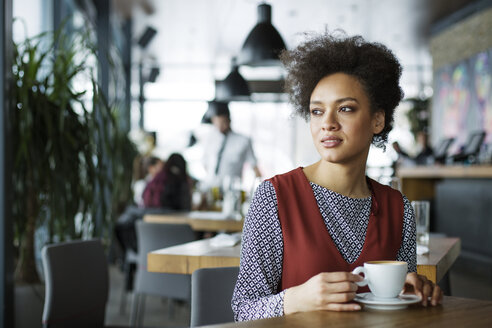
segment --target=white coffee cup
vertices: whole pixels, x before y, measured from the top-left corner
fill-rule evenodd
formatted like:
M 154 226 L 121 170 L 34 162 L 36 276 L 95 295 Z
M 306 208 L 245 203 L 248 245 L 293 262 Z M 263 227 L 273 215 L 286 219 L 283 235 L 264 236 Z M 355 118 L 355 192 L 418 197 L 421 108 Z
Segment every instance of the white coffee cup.
M 393 298 L 398 296 L 403 289 L 407 272 L 407 262 L 401 261 L 369 261 L 364 263 L 364 266 L 359 266 L 352 271 L 353 274 L 364 274 L 364 280 L 355 283 L 359 286 L 364 286 L 368 285 L 370 290 L 376 297 L 385 298 Z

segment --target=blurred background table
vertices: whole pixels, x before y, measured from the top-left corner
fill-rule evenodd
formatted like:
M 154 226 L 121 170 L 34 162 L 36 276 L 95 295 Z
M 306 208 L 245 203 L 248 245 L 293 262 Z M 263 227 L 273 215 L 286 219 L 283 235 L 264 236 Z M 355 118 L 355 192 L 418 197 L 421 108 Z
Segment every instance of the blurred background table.
M 148 270 L 154 272 L 192 274 L 196 269 L 210 267 L 215 267 L 238 266 L 240 261 L 240 245 L 229 247 L 216 247 L 211 245 L 212 239 L 204 239 L 188 243 L 154 251 L 148 254 Z M 459 238 L 453 238 L 431 237 L 429 244 L 429 254 L 417 256 L 417 272 L 425 276 L 430 280 L 438 283 L 450 268 L 460 253 L 461 244 Z
M 148 271 L 153 272 L 188 274 L 192 274 L 196 269 L 211 267 L 218 267 L 239 266 L 240 258 L 240 244 L 232 247 L 218 247 L 212 246 L 212 238 L 208 238 L 158 250 L 148 253 Z
M 225 232 L 238 232 L 242 231 L 244 219 L 237 220 L 228 218 L 221 212 L 205 211 L 193 211 L 191 212 L 183 212 L 160 214 L 146 214 L 143 219 L 147 222 L 160 223 L 165 224 L 186 223 L 190 225 L 194 231 Z

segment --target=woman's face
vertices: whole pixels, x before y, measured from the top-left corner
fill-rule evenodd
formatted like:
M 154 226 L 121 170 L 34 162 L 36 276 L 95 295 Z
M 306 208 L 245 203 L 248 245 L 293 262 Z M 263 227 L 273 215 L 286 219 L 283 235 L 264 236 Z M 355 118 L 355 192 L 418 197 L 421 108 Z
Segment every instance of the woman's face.
M 148 170 L 148 174 L 152 176 L 153 177 L 162 170 L 163 166 L 164 166 L 164 162 L 159 160 L 154 165 L 150 166 L 149 166 Z
M 380 133 L 384 127 L 384 111 L 379 111 L 373 114 L 370 109 L 370 101 L 363 87 L 355 77 L 344 73 L 336 73 L 327 76 L 320 80 L 311 94 L 310 105 L 310 128 L 314 144 L 322 159 L 329 162 L 343 164 L 349 164 L 353 163 L 365 165 L 370 145 L 374 134 Z

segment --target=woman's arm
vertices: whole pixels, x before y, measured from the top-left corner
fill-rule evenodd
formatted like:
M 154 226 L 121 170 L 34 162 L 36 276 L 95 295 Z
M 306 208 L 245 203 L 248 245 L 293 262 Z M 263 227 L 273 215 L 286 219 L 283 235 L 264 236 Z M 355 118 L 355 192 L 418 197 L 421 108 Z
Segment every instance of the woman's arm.
M 270 182 L 263 182 L 258 188 L 253 199 L 244 223 L 240 270 L 233 297 L 232 306 L 236 321 L 249 320 L 271 317 L 298 312 L 317 310 L 350 311 L 360 310 L 360 305 L 353 303 L 346 303 L 354 299 L 357 288 L 355 282 L 362 280 L 361 276 L 345 272 L 320 273 L 304 283 L 281 292 L 277 292 L 282 274 L 283 246 L 282 234 L 277 209 L 277 201 L 274 189 Z
M 358 286 L 354 283 L 363 279 L 360 275 L 356 275 L 349 272 L 323 272 L 314 276 L 303 284 L 286 289 L 284 297 L 284 313 L 288 314 L 300 312 L 320 310 L 341 311 L 357 311 L 361 309 L 360 305 L 352 301 L 355 297 Z
M 282 272 L 283 244 L 282 234 L 278 216 L 276 195 L 272 184 L 266 180 L 260 184 L 255 193 L 245 220 L 242 238 L 240 269 L 232 300 L 232 307 L 236 321 L 251 320 L 283 315 L 283 300 L 284 292 L 277 292 Z
M 408 272 L 417 272 L 416 261 L 416 229 L 414 213 L 411 204 L 407 198 L 403 195 L 404 208 L 403 227 L 402 238 L 402 242 L 399 250 L 397 256 L 397 260 L 404 261 L 408 263 Z

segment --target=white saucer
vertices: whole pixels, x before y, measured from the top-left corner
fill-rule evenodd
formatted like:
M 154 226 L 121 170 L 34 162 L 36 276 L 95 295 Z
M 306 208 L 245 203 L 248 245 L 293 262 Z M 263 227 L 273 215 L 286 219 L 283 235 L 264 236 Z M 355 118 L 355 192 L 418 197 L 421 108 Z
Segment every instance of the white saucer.
M 368 292 L 366 293 L 361 293 L 356 295 L 354 301 L 364 304 L 365 308 L 381 310 L 397 310 L 406 308 L 408 305 L 420 302 L 421 301 L 421 297 L 411 294 L 401 294 L 395 298 L 381 298 L 374 296 L 372 293 Z

